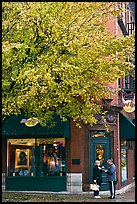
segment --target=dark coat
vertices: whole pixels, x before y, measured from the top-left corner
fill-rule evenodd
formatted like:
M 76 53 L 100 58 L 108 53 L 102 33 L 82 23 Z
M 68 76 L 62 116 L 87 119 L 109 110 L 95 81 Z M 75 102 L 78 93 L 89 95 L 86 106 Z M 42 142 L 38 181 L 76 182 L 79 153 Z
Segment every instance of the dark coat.
M 98 185 L 100 186 L 102 182 L 102 172 L 103 172 L 101 168 L 100 170 L 96 164 L 93 169 L 93 180 L 96 180 Z

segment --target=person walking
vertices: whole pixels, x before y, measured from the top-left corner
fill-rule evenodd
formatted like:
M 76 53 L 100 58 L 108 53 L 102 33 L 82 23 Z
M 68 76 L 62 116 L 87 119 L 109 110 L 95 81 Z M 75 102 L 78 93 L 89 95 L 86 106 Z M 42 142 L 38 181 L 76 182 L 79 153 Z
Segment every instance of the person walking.
M 100 161 L 98 160 L 96 160 L 95 163 L 93 170 L 93 183 L 95 183 L 100 186 L 98 187 L 100 188 L 101 182 L 102 184 L 102 173 L 103 171 L 101 166 L 100 165 Z M 98 191 L 94 191 L 94 198 L 101 198 L 99 195 L 99 190 Z
M 104 171 L 107 175 L 106 179 L 109 183 L 110 195 L 111 196 L 107 198 L 111 199 L 114 199 L 115 197 L 115 193 L 117 180 L 116 173 L 116 168 L 115 164 L 114 164 L 112 159 L 108 159 L 107 162 L 109 166 L 108 169 L 104 170 Z

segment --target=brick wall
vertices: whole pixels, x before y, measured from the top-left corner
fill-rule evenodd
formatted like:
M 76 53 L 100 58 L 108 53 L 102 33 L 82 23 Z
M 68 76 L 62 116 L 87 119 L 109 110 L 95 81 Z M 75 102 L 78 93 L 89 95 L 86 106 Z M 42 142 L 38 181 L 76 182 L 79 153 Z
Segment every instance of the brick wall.
M 67 153 L 66 151 L 67 161 L 67 172 L 76 173 L 81 173 L 83 169 L 83 164 L 84 156 L 83 151 L 84 153 L 84 130 L 85 129 L 76 127 L 75 123 L 71 121 L 71 138 L 70 140 L 66 140 L 66 146 L 67 150 L 66 148 Z M 73 160 L 78 159 L 80 160 L 80 164 L 72 164 L 72 160 L 75 161 Z
M 129 183 L 133 182 L 134 179 L 133 178 L 135 175 L 135 141 L 130 142 L 132 143 L 132 144 L 131 148 L 134 148 L 132 149 L 128 149 L 128 181 Z

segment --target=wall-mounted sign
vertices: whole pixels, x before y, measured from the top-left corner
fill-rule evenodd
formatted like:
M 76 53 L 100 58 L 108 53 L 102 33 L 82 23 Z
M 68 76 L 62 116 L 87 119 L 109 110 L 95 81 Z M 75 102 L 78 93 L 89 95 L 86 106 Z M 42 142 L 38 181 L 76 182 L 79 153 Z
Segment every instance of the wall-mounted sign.
M 92 133 L 92 137 L 105 137 L 105 132 L 103 132 L 99 131 L 101 132 L 97 132 L 93 134 Z
M 26 123 L 24 124 L 28 127 L 32 127 L 36 125 L 40 122 L 36 117 L 31 117 L 33 118 L 26 119 L 22 119 L 20 123 Z
M 126 112 L 130 113 L 134 111 L 135 109 L 135 103 L 131 100 L 127 100 L 123 102 L 125 103 L 124 104 L 123 108 Z

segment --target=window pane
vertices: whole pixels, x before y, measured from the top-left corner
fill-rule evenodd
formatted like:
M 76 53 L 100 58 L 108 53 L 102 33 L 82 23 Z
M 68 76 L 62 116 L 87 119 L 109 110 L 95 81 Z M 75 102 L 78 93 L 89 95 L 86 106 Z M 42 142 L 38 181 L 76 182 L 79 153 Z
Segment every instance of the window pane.
M 39 161 L 39 165 L 38 170 L 39 168 L 38 175 L 41 176 L 60 176 L 65 175 L 66 169 L 65 149 L 65 139 L 63 138 L 52 138 L 50 139 L 38 139 L 37 142 L 39 149 L 40 155 Z
M 104 145 L 96 145 L 96 160 L 99 160 L 102 166 L 104 166 Z
M 126 180 L 127 180 L 127 152 L 126 147 L 127 149 L 126 145 L 126 141 L 122 140 L 124 141 L 121 141 L 121 180 L 122 182 Z
M 32 161 L 34 149 L 35 140 L 33 139 L 9 139 L 8 142 L 8 175 L 11 176 L 29 176 L 33 173 L 30 171 L 32 171 L 34 163 Z

